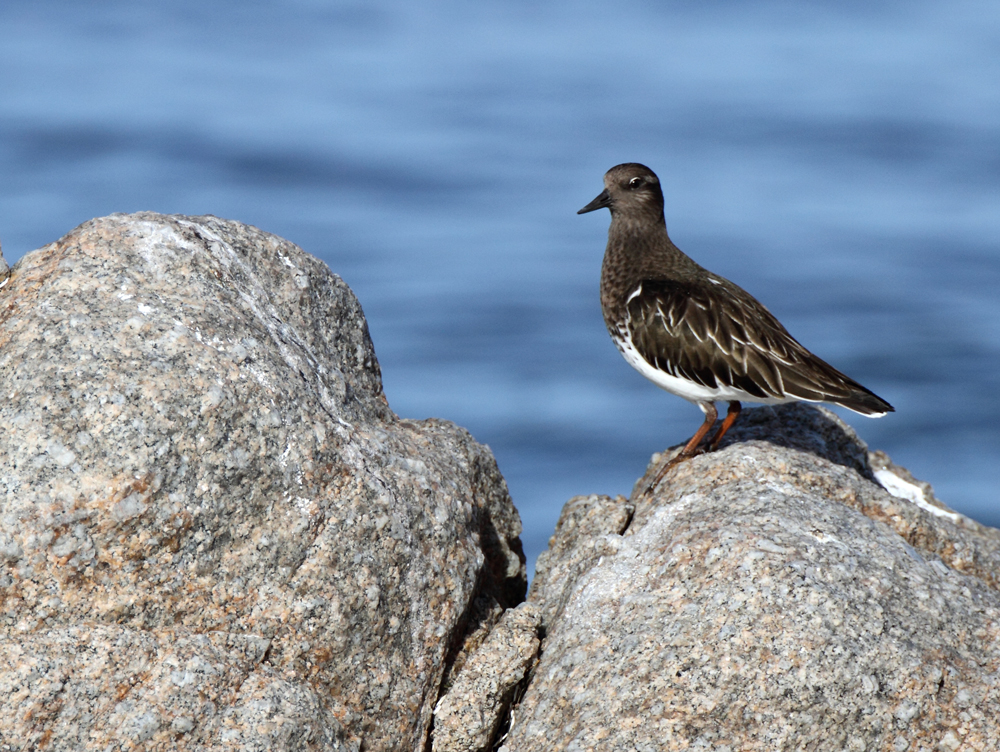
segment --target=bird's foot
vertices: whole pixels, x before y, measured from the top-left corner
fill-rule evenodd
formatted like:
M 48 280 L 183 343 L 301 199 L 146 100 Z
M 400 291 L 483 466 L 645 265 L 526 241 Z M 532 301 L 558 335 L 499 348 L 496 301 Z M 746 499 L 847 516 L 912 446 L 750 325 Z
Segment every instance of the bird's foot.
M 694 457 L 711 450 L 707 447 L 696 447 L 690 450 L 686 448 L 683 449 L 666 462 L 662 464 L 651 481 L 647 485 L 642 495 L 647 496 L 651 495 L 670 471 L 684 462 Z

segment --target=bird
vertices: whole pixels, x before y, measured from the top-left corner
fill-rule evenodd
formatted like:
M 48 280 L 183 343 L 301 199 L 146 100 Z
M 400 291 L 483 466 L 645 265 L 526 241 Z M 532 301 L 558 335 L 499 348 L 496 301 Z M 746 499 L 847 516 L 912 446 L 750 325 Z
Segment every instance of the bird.
M 713 451 L 738 418 L 742 402 L 777 404 L 795 401 L 832 403 L 869 417 L 880 417 L 895 410 L 889 403 L 804 348 L 763 304 L 737 285 L 699 265 L 679 249 L 667 234 L 661 184 L 653 170 L 639 163 L 624 163 L 611 168 L 604 176 L 604 191 L 576 213 L 583 214 L 607 207 L 612 215 L 601 273 L 600 298 L 604 319 L 614 344 L 632 367 L 660 388 L 696 404 L 706 416 L 702 425 L 674 458 L 662 467 L 648 486 L 655 489 L 669 468 L 704 451 L 701 445 L 718 418 L 717 402 L 728 401 L 727 414 L 705 447 Z

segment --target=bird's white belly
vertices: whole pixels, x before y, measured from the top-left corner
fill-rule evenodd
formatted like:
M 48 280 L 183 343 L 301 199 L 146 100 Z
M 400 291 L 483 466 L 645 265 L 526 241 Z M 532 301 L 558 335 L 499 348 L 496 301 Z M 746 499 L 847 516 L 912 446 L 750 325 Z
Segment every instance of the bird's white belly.
M 615 343 L 627 362 L 646 378 L 662 389 L 694 403 L 722 401 L 741 401 L 768 404 L 778 404 L 796 401 L 802 401 L 792 397 L 784 398 L 763 398 L 754 396 L 736 387 L 728 386 L 709 387 L 677 377 L 653 367 L 634 347 L 628 335 L 615 339 Z

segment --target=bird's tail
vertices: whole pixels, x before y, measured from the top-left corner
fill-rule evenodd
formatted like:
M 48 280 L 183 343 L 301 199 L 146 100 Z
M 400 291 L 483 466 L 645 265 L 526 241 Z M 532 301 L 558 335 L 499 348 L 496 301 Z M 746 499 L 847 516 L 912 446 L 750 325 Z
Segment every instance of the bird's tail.
M 865 388 L 862 388 L 851 393 L 847 398 L 831 400 L 836 404 L 868 417 L 876 418 L 895 411 L 892 405 Z

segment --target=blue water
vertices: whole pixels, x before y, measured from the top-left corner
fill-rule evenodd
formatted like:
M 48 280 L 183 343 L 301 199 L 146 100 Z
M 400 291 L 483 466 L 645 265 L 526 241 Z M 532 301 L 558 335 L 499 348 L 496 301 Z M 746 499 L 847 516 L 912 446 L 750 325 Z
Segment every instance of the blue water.
M 622 361 L 604 331 L 596 295 L 608 214 L 574 214 L 600 191 L 603 171 L 621 161 L 642 161 L 664 180 L 669 230 L 681 249 L 762 299 L 803 343 L 893 403 L 899 412 L 877 421 L 844 414 L 866 440 L 933 485 L 947 504 L 989 524 L 1000 525 L 1000 8 L 994 0 L 868 3 L 731 2 L 531 3 L 127 2 L 7 1 L 0 5 L 0 238 L 8 261 L 55 239 L 86 219 L 119 211 L 210 213 L 247 222 L 290 239 L 324 260 L 357 292 L 367 313 L 391 405 L 402 417 L 447 417 L 493 448 L 525 522 L 524 544 L 531 559 L 544 549 L 563 502 L 576 493 L 627 493 L 653 452 L 687 438 L 701 420 L 696 408 L 649 385 Z

